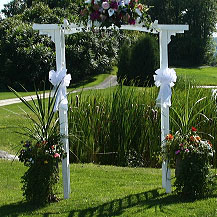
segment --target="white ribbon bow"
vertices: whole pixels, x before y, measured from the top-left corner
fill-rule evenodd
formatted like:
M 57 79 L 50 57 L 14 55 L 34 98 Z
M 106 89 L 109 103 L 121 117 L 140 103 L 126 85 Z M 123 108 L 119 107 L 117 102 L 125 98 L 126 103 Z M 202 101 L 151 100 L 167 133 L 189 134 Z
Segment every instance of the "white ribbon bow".
M 171 106 L 171 96 L 172 94 L 171 87 L 175 86 L 174 81 L 175 83 L 177 78 L 176 73 L 174 69 L 165 68 L 167 69 L 159 69 L 155 71 L 156 75 L 154 75 L 155 84 L 158 88 L 160 85 L 160 90 L 158 96 L 156 100 L 157 101 L 157 105 L 162 106 L 165 108 L 168 106 Z
M 66 75 L 67 69 L 61 69 L 60 71 L 56 71 L 52 70 L 49 72 L 49 80 L 54 86 L 54 88 L 52 92 L 54 93 L 56 90 L 58 88 L 56 96 L 56 99 L 54 107 L 54 112 L 56 112 L 59 108 L 59 107 L 67 111 L 68 109 L 68 103 L 66 89 L 65 87 L 69 86 L 71 79 L 71 75 L 69 74 Z

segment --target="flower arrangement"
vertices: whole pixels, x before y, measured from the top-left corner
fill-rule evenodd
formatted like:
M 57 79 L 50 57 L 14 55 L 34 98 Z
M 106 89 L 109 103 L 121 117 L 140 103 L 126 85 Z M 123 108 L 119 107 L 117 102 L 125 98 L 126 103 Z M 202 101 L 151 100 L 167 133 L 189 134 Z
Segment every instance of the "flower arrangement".
M 23 162 L 27 169 L 23 176 L 21 177 L 21 181 L 23 184 L 22 190 L 25 197 L 27 201 L 39 205 L 43 205 L 47 203 L 52 202 L 59 201 L 55 193 L 55 186 L 59 179 L 59 175 L 58 164 L 66 155 L 61 142 L 61 137 L 59 129 L 59 120 L 55 114 L 54 110 L 56 97 L 58 91 L 58 87 L 53 96 L 51 90 L 47 99 L 45 95 L 45 89 L 41 94 L 36 91 L 37 99 L 35 100 L 32 98 L 31 102 L 26 101 L 23 97 L 18 94 L 14 89 L 10 88 L 13 93 L 18 97 L 29 110 L 29 113 L 25 112 L 24 114 L 26 118 L 30 121 L 31 125 L 26 126 L 22 126 L 19 133 L 28 137 L 30 141 L 23 143 L 22 141 L 22 146 L 18 156 L 20 161 Z
M 81 21 L 85 23 L 86 25 L 90 20 L 92 24 L 92 26 L 102 26 L 108 27 L 112 25 L 113 24 L 119 27 L 124 24 L 128 24 L 132 25 L 143 22 L 144 23 L 148 26 L 150 25 L 151 21 L 150 17 L 147 14 L 148 8 L 145 4 L 138 3 L 138 0 L 86 0 L 80 4 L 80 11 L 79 9 Z
M 30 141 L 26 141 L 23 145 L 23 147 L 20 152 L 18 157 L 19 159 L 19 161 L 23 162 L 25 166 L 31 167 L 34 164 L 38 164 L 44 166 L 42 165 L 53 163 L 53 161 L 57 162 L 61 161 L 62 158 L 65 157 L 65 153 L 61 143 L 51 143 L 45 140 L 43 141 L 37 142 L 34 144 Z
M 35 143 L 28 141 L 24 143 L 22 148 L 18 156 L 20 161 L 24 163 L 28 168 L 27 172 L 22 177 L 23 189 L 22 187 L 23 193 L 27 200 L 28 201 L 38 204 L 43 204 L 49 202 L 53 202 L 58 200 L 54 192 L 54 185 L 58 182 L 59 178 L 58 162 L 60 162 L 65 156 L 65 152 L 60 142 L 56 143 L 57 140 L 50 141 L 42 140 L 44 141 L 39 141 Z M 40 186 L 40 189 L 39 189 L 35 186 Z
M 171 167 L 174 163 L 176 166 L 176 180 L 174 184 L 178 193 L 189 198 L 195 198 L 205 196 L 212 192 L 213 186 L 213 177 L 210 171 L 210 162 L 214 154 L 211 142 L 208 140 L 204 140 L 199 136 L 196 128 L 192 127 L 190 131 L 183 135 L 179 131 L 174 135 L 168 134 L 165 139 L 165 145 L 162 149 L 163 156 L 164 160 L 168 160 Z

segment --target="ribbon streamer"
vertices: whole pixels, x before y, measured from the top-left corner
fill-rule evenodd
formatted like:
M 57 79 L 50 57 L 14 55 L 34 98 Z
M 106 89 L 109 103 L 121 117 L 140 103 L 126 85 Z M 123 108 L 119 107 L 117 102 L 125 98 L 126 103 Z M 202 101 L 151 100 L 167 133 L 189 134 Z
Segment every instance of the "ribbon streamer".
M 60 71 L 56 71 L 52 70 L 49 72 L 49 80 L 54 86 L 54 88 L 52 92 L 54 94 L 56 91 L 57 90 L 56 99 L 54 107 L 54 112 L 58 111 L 59 108 L 61 108 L 65 110 L 66 112 L 68 109 L 68 102 L 67 98 L 66 87 L 68 87 L 70 83 L 71 79 L 71 75 L 69 74 L 66 75 L 67 69 L 61 69 Z M 56 89 L 58 88 L 58 90 Z
M 160 85 L 160 90 L 158 96 L 156 100 L 158 106 L 163 106 L 165 109 L 168 105 L 170 108 L 171 104 L 171 98 L 172 92 L 171 87 L 175 86 L 174 81 L 175 83 L 177 78 L 176 73 L 174 69 L 165 68 L 167 69 L 159 69 L 155 71 L 156 75 L 154 75 L 155 84 L 158 88 Z

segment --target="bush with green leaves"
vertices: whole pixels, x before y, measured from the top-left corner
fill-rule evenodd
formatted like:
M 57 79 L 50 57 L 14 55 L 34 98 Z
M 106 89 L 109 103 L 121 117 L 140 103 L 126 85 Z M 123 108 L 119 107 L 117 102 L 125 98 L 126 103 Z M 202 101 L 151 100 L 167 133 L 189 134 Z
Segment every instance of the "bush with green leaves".
M 65 156 L 65 152 L 62 145 L 61 140 L 61 136 L 59 132 L 59 119 L 55 117 L 54 110 L 56 95 L 57 91 L 55 92 L 54 97 L 51 97 L 51 91 L 47 100 L 45 97 L 45 91 L 40 94 L 36 91 L 37 98 L 35 101 L 32 97 L 31 103 L 27 101 L 17 93 L 14 89 L 10 88 L 29 110 L 29 112 L 26 112 L 26 118 L 30 121 L 31 125 L 29 126 L 23 126 L 23 128 L 19 130 L 19 133 L 28 137 L 29 141 L 25 142 L 19 153 L 19 160 L 28 168 L 22 178 L 23 188 L 22 186 L 23 194 L 27 201 L 35 204 L 42 205 L 51 202 L 59 201 L 55 193 L 55 186 L 59 180 L 59 175 L 58 164 Z
M 117 74 L 119 82 L 123 82 L 123 83 L 128 85 L 135 82 L 135 85 L 142 86 L 153 85 L 154 81 L 153 76 L 155 72 L 159 67 L 159 52 L 157 40 L 155 37 L 147 34 L 139 38 L 137 42 L 130 47 L 126 42 L 121 48 L 119 53 L 118 72 Z
M 176 179 L 174 185 L 176 188 L 176 192 L 185 198 L 189 199 L 193 199 L 202 197 L 207 196 L 214 190 L 214 177 L 210 169 L 211 168 L 210 164 L 213 157 L 214 153 L 211 142 L 208 140 L 202 140 L 198 133 L 196 128 L 192 126 L 192 129 L 185 133 L 177 131 L 174 136 L 170 134 L 166 136 L 166 142 L 164 147 L 163 145 L 163 155 L 165 160 L 169 160 L 171 166 L 174 161 L 176 164 Z
M 41 81 L 47 79 L 49 71 L 55 68 L 55 47 L 53 42 L 46 36 L 39 36 L 38 31 L 33 31 L 32 26 L 33 23 L 63 23 L 63 19 L 66 18 L 72 22 L 76 22 L 77 18 L 72 5 L 68 5 L 65 9 L 61 7 L 51 8 L 43 2 L 34 2 L 30 8 L 26 7 L 17 14 L 18 12 L 6 18 L 0 22 L 0 35 L 1 39 L 0 46 L 0 62 L 1 66 L 0 73 L 0 89 L 7 89 L 7 86 L 12 86 L 18 90 L 20 88 L 20 84 L 29 90 L 34 88 L 34 83 L 37 84 Z M 102 31 L 98 32 L 86 32 L 74 34 L 66 37 L 66 61 L 68 72 L 72 75 L 74 83 L 89 76 L 101 73 L 109 73 L 116 58 L 120 40 L 120 33 L 113 31 Z
M 187 31 L 183 34 L 177 34 L 171 41 L 169 45 L 169 64 L 173 66 L 196 66 L 205 64 L 209 64 L 213 57 L 214 52 L 212 42 L 212 33 L 216 30 L 217 16 L 217 0 L 184 0 L 180 1 L 166 0 L 145 0 L 146 4 L 147 4 L 152 8 L 147 12 L 151 15 L 152 21 L 158 20 L 160 24 L 189 24 L 189 31 Z
M 119 39 L 120 35 L 118 31 L 102 30 L 98 32 L 84 32 L 71 35 L 67 37 L 66 42 L 66 60 L 68 71 L 72 76 L 74 82 L 81 80 L 81 79 L 95 74 L 105 73 L 109 73 L 111 71 L 117 56 L 119 43 Z

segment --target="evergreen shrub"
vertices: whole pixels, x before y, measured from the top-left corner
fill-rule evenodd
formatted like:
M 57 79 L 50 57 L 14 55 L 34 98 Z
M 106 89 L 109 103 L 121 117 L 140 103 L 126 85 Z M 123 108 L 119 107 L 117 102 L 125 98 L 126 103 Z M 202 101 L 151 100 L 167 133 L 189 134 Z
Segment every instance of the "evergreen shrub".
M 147 34 L 147 35 L 140 37 L 136 43 L 130 46 L 125 43 L 121 48 L 119 53 L 118 72 L 117 77 L 118 75 L 118 82 L 122 82 L 126 85 L 133 83 L 138 86 L 142 86 L 151 85 L 154 83 L 153 77 L 154 73 L 159 67 L 159 52 L 158 45 L 157 41 L 155 37 Z

